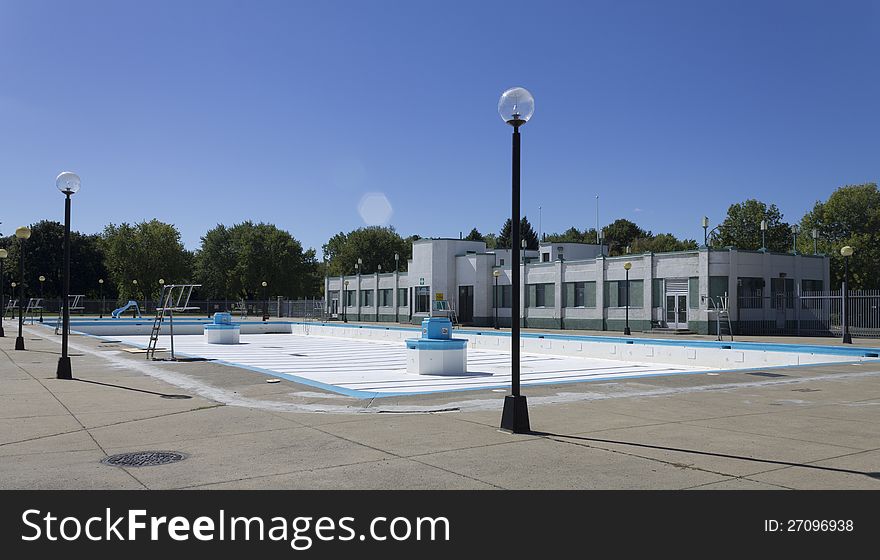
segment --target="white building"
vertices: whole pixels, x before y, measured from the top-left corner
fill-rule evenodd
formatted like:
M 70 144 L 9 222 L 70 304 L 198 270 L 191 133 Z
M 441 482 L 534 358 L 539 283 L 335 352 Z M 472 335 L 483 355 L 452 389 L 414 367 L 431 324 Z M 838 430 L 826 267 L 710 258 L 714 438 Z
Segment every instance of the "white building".
M 825 255 L 799 255 L 730 249 L 706 249 L 666 253 L 651 253 L 609 257 L 599 245 L 542 242 L 537 250 L 524 251 L 526 263 L 518 263 L 522 270 L 521 313 L 523 327 L 555 329 L 623 330 L 628 312 L 630 328 L 635 332 L 655 328 L 686 329 L 700 333 L 715 332 L 716 308 L 726 296 L 731 321 L 738 332 L 750 324 L 785 323 L 810 309 L 797 309 L 795 293 L 831 288 L 829 260 Z M 434 301 L 445 300 L 455 310 L 459 323 L 480 326 L 509 326 L 511 314 L 511 263 L 509 250 L 487 250 L 485 243 L 455 239 L 424 239 L 413 242 L 413 257 L 408 261 L 407 272 L 334 277 L 325 279 L 325 301 L 328 312 L 337 319 L 351 321 L 418 323 L 429 315 Z M 628 281 L 624 264 L 631 263 Z

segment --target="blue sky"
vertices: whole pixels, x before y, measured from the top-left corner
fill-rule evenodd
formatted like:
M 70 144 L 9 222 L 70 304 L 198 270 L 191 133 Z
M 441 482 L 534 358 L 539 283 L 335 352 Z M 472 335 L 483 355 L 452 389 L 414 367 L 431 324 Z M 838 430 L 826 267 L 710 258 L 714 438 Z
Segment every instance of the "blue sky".
M 200 235 L 216 224 L 249 220 L 273 222 L 316 250 L 334 233 L 364 226 L 357 204 L 365 193 L 384 192 L 395 210 L 389 222 L 402 234 L 453 237 L 472 228 L 497 232 L 510 211 L 510 130 L 495 112 L 498 98 L 507 87 L 524 86 L 536 96 L 535 116 L 523 129 L 523 209 L 537 229 L 540 205 L 543 232 L 595 226 L 597 193 L 602 224 L 623 216 L 650 230 L 701 239 L 700 216 L 721 221 L 729 204 L 753 197 L 776 204 L 793 221 L 840 185 L 878 180 L 880 173 L 880 3 L 871 1 L 603 1 L 599 2 L 255 1 L 0 1 L 0 231 L 8 235 L 18 225 L 44 219 L 63 220 L 63 196 L 54 189 L 54 175 L 66 169 L 82 175 L 82 191 L 74 197 L 74 229 L 99 232 L 106 223 L 157 218 L 177 225 L 188 248 L 197 249 Z

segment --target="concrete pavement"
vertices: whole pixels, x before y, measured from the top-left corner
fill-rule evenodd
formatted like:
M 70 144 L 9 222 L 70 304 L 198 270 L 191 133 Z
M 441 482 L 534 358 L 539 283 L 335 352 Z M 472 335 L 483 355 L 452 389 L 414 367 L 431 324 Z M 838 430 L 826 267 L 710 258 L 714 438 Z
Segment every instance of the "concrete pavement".
M 94 488 L 133 489 L 219 488 L 366 489 L 880 489 L 880 364 L 848 364 L 775 370 L 776 378 L 745 372 L 527 388 L 533 435 L 511 435 L 497 430 L 504 393 L 489 390 L 360 400 L 285 381 L 271 384 L 259 373 L 209 362 L 150 362 L 120 345 L 74 334 L 70 341 L 75 381 L 54 379 L 60 344 L 50 329 L 27 326 L 25 351 L 15 351 L 13 327 L 0 344 L 0 489 Z M 188 456 L 182 462 L 154 467 L 118 468 L 99 462 L 110 454 L 144 450 L 178 451 Z

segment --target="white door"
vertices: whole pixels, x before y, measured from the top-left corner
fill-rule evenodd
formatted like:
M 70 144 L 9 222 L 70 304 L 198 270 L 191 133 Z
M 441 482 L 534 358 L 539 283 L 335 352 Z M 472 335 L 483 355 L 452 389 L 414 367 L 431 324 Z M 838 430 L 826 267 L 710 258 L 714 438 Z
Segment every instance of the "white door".
M 665 310 L 667 327 L 675 329 L 687 329 L 687 323 L 688 285 L 688 279 L 667 279 L 665 282 L 666 287 Z

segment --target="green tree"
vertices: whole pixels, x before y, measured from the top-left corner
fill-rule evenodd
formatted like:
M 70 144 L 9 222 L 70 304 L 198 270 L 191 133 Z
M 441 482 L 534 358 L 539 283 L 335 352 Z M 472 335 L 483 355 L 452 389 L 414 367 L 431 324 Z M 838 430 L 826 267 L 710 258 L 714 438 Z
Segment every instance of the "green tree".
M 328 268 L 330 276 L 350 275 L 355 273 L 355 265 L 360 257 L 362 262 L 360 273 L 375 273 L 381 264 L 383 272 L 394 272 L 396 263 L 394 257 L 395 253 L 400 254 L 399 270 L 406 271 L 407 259 L 412 257 L 412 238 L 404 239 L 391 227 L 371 226 L 357 229 L 347 233 L 340 232 L 332 237 L 323 247 L 323 252 L 328 263 Z
M 527 217 L 522 216 L 520 226 L 520 238 L 526 240 L 526 248 L 532 250 L 538 250 L 538 236 Z M 501 231 L 497 237 L 496 242 L 496 248 L 511 249 L 512 227 L 512 223 L 511 219 L 507 219 L 504 224 Z
M 573 226 L 561 233 L 546 234 L 546 241 L 554 243 L 573 243 L 596 244 L 597 240 L 595 228 L 589 228 L 582 231 Z
M 819 251 L 829 255 L 831 262 L 832 289 L 840 287 L 844 273 L 843 258 L 840 254 L 840 248 L 849 244 L 855 249 L 850 261 L 850 287 L 856 289 L 880 289 L 880 276 L 877 271 L 880 264 L 880 192 L 876 183 L 864 184 L 843 186 L 834 191 L 825 202 L 817 201 L 812 210 L 803 217 L 800 224 L 799 251 L 808 254 L 813 252 L 812 228 L 817 228 L 819 236 Z
M 699 248 L 696 240 L 690 239 L 680 240 L 670 233 L 662 233 L 647 237 L 636 239 L 631 246 L 631 253 L 638 253 L 651 252 L 655 253 L 693 250 Z
M 106 257 L 105 264 L 111 278 L 115 284 L 119 299 L 158 298 L 160 291 L 159 278 L 164 279 L 166 283 L 189 283 L 192 277 L 192 256 L 184 247 L 180 241 L 180 234 L 174 226 L 155 220 L 132 225 L 124 223 L 117 226 L 111 223 L 105 227 L 101 242 Z M 138 284 L 134 285 L 132 280 L 137 280 Z
M 761 248 L 762 236 L 760 225 L 762 220 L 767 220 L 766 247 L 771 252 L 791 252 L 793 239 L 790 225 L 783 221 L 783 216 L 779 209 L 773 204 L 768 206 L 763 202 L 753 199 L 749 199 L 741 203 L 731 205 L 728 209 L 726 217 L 710 240 L 711 244 L 716 247 L 732 246 L 738 249 L 749 250 L 757 250 Z
M 604 228 L 604 242 L 609 246 L 609 255 L 617 255 L 624 254 L 626 246 L 630 246 L 631 250 L 636 240 L 646 238 L 650 238 L 652 235 L 650 231 L 646 231 L 627 219 L 619 218 Z
M 488 249 L 493 249 L 497 248 L 497 238 L 496 234 L 492 233 L 488 233 L 483 236 L 484 243 L 485 242 Z
M 470 232 L 464 239 L 471 241 L 480 241 L 484 242 L 485 240 L 484 236 L 479 232 L 477 228 L 473 228 Z
M 26 241 L 25 270 L 24 278 L 28 297 L 38 296 L 40 292 L 39 276 L 44 276 L 43 295 L 47 300 L 59 297 L 62 291 L 64 226 L 59 222 L 43 220 L 30 226 L 32 236 Z M 84 294 L 88 297 L 96 297 L 99 290 L 98 278 L 107 278 L 107 272 L 104 267 L 104 257 L 97 235 L 86 235 L 76 231 L 71 231 L 71 269 L 70 292 L 74 294 Z M 19 242 L 13 235 L 3 239 L 0 245 L 9 250 L 9 257 L 4 265 L 7 281 L 11 278 L 18 283 L 19 269 Z M 105 294 L 112 294 L 112 287 L 105 283 Z
M 201 246 L 195 257 L 195 270 L 207 297 L 216 298 L 242 297 L 249 299 L 275 295 L 292 298 L 314 297 L 320 294 L 321 279 L 314 249 L 303 250 L 302 244 L 289 233 L 271 224 L 246 222 L 228 228 L 220 224 L 206 233 L 201 240 Z M 262 286 L 264 281 L 268 284 L 265 291 Z

